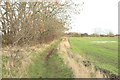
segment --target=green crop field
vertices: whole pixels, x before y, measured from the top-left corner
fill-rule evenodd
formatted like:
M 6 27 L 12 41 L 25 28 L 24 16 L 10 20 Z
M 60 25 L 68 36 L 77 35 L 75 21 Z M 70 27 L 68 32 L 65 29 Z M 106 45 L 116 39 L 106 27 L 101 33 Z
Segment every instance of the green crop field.
M 80 55 L 86 58 L 97 67 L 99 68 L 107 71 L 111 74 L 118 75 L 118 38 L 114 37 L 70 37 L 70 43 L 72 47 L 71 50 L 74 53 L 80 54 Z

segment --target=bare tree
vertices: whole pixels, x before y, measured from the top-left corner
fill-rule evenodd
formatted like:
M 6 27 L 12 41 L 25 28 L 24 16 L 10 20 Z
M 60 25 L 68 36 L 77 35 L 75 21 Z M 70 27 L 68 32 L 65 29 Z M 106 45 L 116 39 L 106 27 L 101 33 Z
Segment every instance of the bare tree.
M 3 43 L 8 44 L 22 44 L 34 42 L 47 42 L 55 39 L 59 37 L 63 34 L 65 30 L 68 30 L 66 26 L 65 28 L 65 24 L 70 20 L 70 14 L 68 14 L 68 12 L 75 13 L 80 12 L 75 10 L 77 9 L 72 9 L 71 11 L 71 8 L 76 8 L 74 7 L 73 6 L 73 2 L 71 1 L 63 3 L 62 4 L 56 1 L 57 2 L 48 2 L 44 1 L 40 2 L 10 2 L 10 0 L 6 0 L 1 2 L 2 6 L 1 11 L 2 18 L 0 21 L 2 25 L 1 29 L 4 34 L 3 39 L 4 39 Z

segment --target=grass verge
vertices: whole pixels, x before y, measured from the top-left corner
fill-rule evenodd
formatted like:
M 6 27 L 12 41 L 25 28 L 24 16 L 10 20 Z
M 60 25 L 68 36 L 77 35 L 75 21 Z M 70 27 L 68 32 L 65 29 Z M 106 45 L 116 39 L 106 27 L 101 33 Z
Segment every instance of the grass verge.
M 29 66 L 28 71 L 29 77 L 34 78 L 69 78 L 73 77 L 72 72 L 64 63 L 62 59 L 58 54 L 56 50 L 52 55 L 51 55 L 47 61 L 45 60 L 47 59 L 45 59 L 50 50 L 57 47 L 59 43 L 59 41 L 54 43 L 44 51 L 42 53 L 38 52 L 34 54 L 37 54 L 33 56 L 32 61 L 33 61 L 31 65 Z

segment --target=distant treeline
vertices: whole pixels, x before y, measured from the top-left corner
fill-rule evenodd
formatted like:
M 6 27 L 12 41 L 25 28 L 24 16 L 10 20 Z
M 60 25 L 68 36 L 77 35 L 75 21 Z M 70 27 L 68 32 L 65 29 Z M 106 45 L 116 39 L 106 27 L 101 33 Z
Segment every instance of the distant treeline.
M 82 33 L 70 32 L 71 33 L 66 33 L 67 36 L 74 37 L 115 37 L 119 36 L 120 38 L 120 34 L 115 34 L 117 35 L 111 34 L 106 34 L 108 35 L 103 34 L 99 34 L 93 33 L 94 34 Z

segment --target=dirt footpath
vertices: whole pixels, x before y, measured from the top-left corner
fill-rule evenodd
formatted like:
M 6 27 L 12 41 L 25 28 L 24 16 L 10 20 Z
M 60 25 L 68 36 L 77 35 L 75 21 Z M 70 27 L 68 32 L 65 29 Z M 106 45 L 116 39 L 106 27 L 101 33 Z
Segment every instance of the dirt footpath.
M 92 66 L 90 70 L 86 67 L 84 66 L 82 62 L 81 63 L 76 60 L 78 58 L 74 58 L 73 55 L 75 54 L 70 54 L 68 50 L 70 47 L 70 45 L 67 37 L 66 37 L 64 38 L 63 38 L 59 46 L 59 48 L 61 55 L 64 60 L 65 64 L 66 64 L 70 67 L 73 72 L 74 78 L 91 78 L 92 75 L 93 77 L 95 76 L 91 73 L 95 71 L 90 71 L 92 70 Z M 96 77 L 102 78 L 103 76 L 98 72 L 94 74 L 97 74 Z M 80 58 L 78 59 L 82 61 L 84 59 L 79 55 L 76 56 Z

